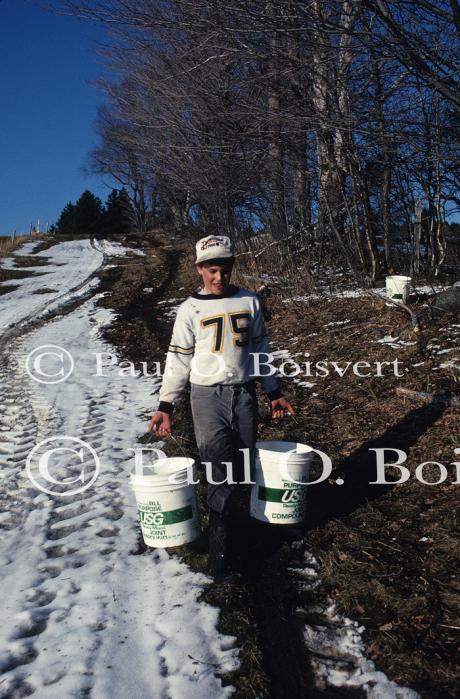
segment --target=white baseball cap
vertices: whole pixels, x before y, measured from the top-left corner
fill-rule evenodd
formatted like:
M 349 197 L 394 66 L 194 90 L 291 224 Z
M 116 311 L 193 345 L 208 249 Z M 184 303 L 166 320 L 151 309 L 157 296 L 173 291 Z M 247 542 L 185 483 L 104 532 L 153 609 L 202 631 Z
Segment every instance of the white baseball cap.
M 229 258 L 233 258 L 234 256 L 232 242 L 227 236 L 220 236 L 210 235 L 199 240 L 196 244 L 196 265 L 212 259 Z

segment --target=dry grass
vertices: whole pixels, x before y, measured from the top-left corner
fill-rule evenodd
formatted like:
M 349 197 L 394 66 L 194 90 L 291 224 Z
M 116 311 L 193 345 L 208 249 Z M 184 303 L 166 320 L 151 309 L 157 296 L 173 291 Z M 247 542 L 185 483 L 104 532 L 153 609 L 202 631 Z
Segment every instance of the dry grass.
M 38 289 L 33 292 L 35 294 L 42 294 L 57 293 L 58 291 L 57 289 L 53 289 L 48 287 L 45 287 Z
M 292 353 L 309 351 L 312 364 L 323 359 L 340 362 L 400 360 L 404 376 L 388 375 L 361 379 L 353 375 L 306 378 L 316 385 L 302 389 L 292 380 L 284 380 L 285 391 L 298 408 L 297 424 L 277 431 L 278 439 L 297 439 L 323 449 L 332 459 L 335 467 L 330 480 L 316 487 L 310 503 L 308 545 L 321 564 L 322 594 L 331 596 L 341 612 L 364 623 L 367 654 L 394 680 L 417 689 L 425 699 L 454 697 L 458 672 L 455 651 L 459 626 L 460 596 L 455 577 L 459 564 L 456 512 L 460 503 L 454 482 L 454 450 L 458 445 L 458 408 L 426 405 L 421 401 L 410 402 L 395 395 L 396 386 L 438 393 L 446 391 L 458 393 L 458 382 L 452 380 L 452 368 L 439 368 L 441 363 L 459 354 L 456 328 L 447 331 L 447 324 L 460 321 L 446 317 L 424 326 L 418 336 L 410 334 L 405 316 L 371 298 L 341 299 L 324 297 L 307 303 L 272 306 L 271 334 L 278 346 L 287 348 Z M 368 486 L 375 478 L 375 462 L 371 448 L 399 448 L 405 451 L 411 480 L 396 486 Z M 445 464 L 449 473 L 446 482 L 435 486 L 425 485 L 414 477 L 416 467 L 427 460 Z M 376 341 L 389 334 L 414 344 L 401 344 L 396 350 Z M 438 466 L 424 468 L 425 479 L 435 481 L 439 476 Z M 348 319 L 347 331 L 327 324 Z M 334 480 L 340 475 L 346 483 L 338 487 Z M 386 476 L 400 478 L 396 468 Z
M 38 240 L 43 238 L 45 234 L 39 233 L 29 235 L 21 235 L 17 236 L 13 239 L 12 237 L 0 237 L 0 258 L 5 257 L 9 255 L 25 243 L 34 241 L 34 238 Z

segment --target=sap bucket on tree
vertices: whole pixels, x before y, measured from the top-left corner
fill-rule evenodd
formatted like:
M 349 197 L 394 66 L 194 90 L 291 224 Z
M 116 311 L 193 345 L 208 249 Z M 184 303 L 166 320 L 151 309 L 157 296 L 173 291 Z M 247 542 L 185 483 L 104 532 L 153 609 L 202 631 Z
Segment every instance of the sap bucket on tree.
M 294 442 L 276 441 L 256 442 L 255 475 L 255 482 L 252 487 L 250 513 L 255 519 L 273 524 L 297 524 L 303 522 L 306 512 L 306 503 L 310 469 L 313 456 L 313 449 L 307 445 Z
M 405 304 L 408 300 L 411 292 L 412 278 L 408 276 L 400 275 L 392 275 L 386 277 L 386 287 L 387 297 L 392 300 L 401 302 Z
M 131 473 L 131 484 L 135 493 L 140 523 L 144 541 L 147 546 L 162 548 L 181 545 L 192 541 L 200 535 L 200 529 L 194 481 L 194 459 L 180 457 L 160 459 L 150 466 L 143 468 L 139 473 L 135 472 Z

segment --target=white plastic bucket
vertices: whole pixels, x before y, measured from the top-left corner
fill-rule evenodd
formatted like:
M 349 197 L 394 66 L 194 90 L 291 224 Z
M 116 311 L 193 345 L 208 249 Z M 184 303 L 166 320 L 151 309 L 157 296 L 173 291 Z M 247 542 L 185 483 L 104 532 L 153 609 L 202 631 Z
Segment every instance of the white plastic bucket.
M 251 494 L 250 515 L 256 519 L 273 524 L 294 524 L 301 523 L 305 516 L 310 467 L 313 456 L 312 448 L 307 445 L 294 442 L 274 441 L 256 442 L 255 475 L 255 482 L 252 487 Z
M 387 297 L 395 301 L 399 301 L 406 304 L 410 296 L 412 281 L 412 277 L 401 275 L 392 275 L 386 277 L 386 287 Z
M 144 467 L 142 473 L 130 473 L 131 483 L 135 493 L 141 530 L 145 544 L 150 547 L 163 548 L 185 544 L 197 538 L 200 533 L 195 487 L 190 481 L 196 479 L 189 476 L 194 475 L 194 460 L 183 457 L 173 457 L 158 460 L 152 466 Z

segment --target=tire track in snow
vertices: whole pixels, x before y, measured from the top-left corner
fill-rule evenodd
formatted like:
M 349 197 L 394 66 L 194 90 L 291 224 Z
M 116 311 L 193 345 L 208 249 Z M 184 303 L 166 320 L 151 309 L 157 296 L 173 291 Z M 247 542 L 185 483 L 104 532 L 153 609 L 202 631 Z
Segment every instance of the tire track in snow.
M 127 478 L 134 463 L 129 449 L 136 445 L 136 438 L 145 428 L 146 418 L 141 415 L 156 402 L 156 384 L 144 377 L 112 376 L 94 378 L 94 351 L 113 351 L 98 338 L 98 326 L 110 321 L 111 313 L 96 306 L 97 296 L 66 315 L 22 337 L 17 337 L 1 364 L 2 427 L 0 449 L 2 514 L 0 545 L 2 568 L 1 591 L 7 620 L 1 630 L 0 673 L 0 698 L 33 695 L 45 699 L 75 696 L 114 697 L 202 697 L 204 693 L 225 698 L 233 691 L 222 687 L 215 668 L 228 672 L 237 666 L 233 639 L 216 632 L 217 610 L 197 601 L 208 577 L 192 573 L 186 566 L 162 551 L 146 556 L 129 555 L 136 547 L 138 527 L 135 503 Z M 101 474 L 89 490 L 66 498 L 36 491 L 26 477 L 25 462 L 30 449 L 46 437 L 65 434 L 78 437 L 90 443 L 101 459 Z M 36 383 L 25 373 L 25 359 L 30 350 L 45 344 L 60 344 L 71 350 L 75 358 L 75 372 L 65 383 L 50 385 Z M 61 465 L 66 476 L 74 476 L 82 466 Z M 200 666 L 188 656 L 199 657 L 204 662 Z M 130 671 L 136 661 L 136 675 Z

